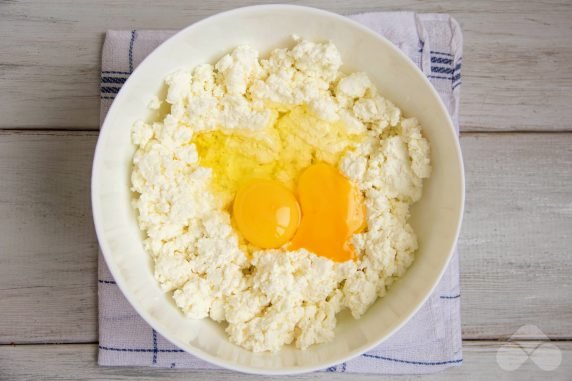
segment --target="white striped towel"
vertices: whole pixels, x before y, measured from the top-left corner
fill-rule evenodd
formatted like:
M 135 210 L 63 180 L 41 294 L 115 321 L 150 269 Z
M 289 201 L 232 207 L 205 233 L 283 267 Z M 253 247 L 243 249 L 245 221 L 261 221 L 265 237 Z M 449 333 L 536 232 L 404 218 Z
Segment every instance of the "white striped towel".
M 462 363 L 462 345 L 460 321 L 460 300 L 458 256 L 456 252 L 447 270 L 433 294 L 415 316 L 402 328 L 388 340 L 376 348 L 352 360 L 324 370 L 331 372 L 390 374 L 415 374 L 436 372 Z M 413 60 L 432 82 L 442 98 L 458 129 L 460 74 L 462 54 L 462 35 L 458 23 L 446 14 L 417 14 L 408 12 L 358 14 L 350 17 L 389 39 Z M 179 349 L 160 336 L 139 317 L 117 287 L 100 253 L 99 264 L 99 364 L 105 366 L 147 366 L 194 369 L 211 369 L 215 367 Z M 132 31 L 108 31 L 105 41 L 102 56 L 101 87 L 101 117 L 102 121 L 115 95 L 135 67 L 162 42 L 172 35 L 175 31 L 156 31 L 136 30 Z

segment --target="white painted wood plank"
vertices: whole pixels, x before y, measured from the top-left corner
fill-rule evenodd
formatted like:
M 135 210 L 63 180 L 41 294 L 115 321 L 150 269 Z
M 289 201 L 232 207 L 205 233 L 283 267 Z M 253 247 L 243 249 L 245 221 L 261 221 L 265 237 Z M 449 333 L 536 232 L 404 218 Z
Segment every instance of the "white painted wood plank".
M 463 335 L 468 338 L 487 338 L 508 337 L 523 324 L 535 324 L 549 336 L 572 338 L 572 265 L 570 258 L 572 245 L 572 134 L 468 134 L 461 141 L 466 173 L 466 202 L 464 220 L 459 244 L 461 269 Z
M 48 345 L 0 346 L 0 378 L 8 380 L 35 380 L 40 379 L 61 380 L 90 380 L 103 379 L 124 380 L 136 378 L 141 381 L 152 380 L 173 380 L 208 379 L 213 381 L 224 380 L 283 380 L 285 377 L 265 377 L 242 374 L 225 370 L 208 371 L 171 369 L 120 367 L 110 368 L 98 367 L 96 362 L 97 348 L 96 344 L 78 344 L 76 345 Z M 558 368 L 549 372 L 541 370 L 530 358 L 519 368 L 513 371 L 504 371 L 496 361 L 497 349 L 505 344 L 501 342 L 465 342 L 464 344 L 464 364 L 460 367 L 452 368 L 440 373 L 421 376 L 384 376 L 383 380 L 425 380 L 517 380 L 521 381 L 536 380 L 549 376 L 551 381 L 569 380 L 572 373 L 572 342 L 553 342 L 559 349 L 562 360 Z M 317 372 L 303 375 L 291 376 L 287 380 L 298 381 L 341 380 L 380 380 L 380 375 L 361 375 Z M 558 360 L 558 353 L 542 357 L 543 364 Z
M 464 134 L 462 140 L 467 176 L 467 202 L 463 228 L 459 245 L 461 256 L 463 334 L 465 338 L 478 339 L 508 337 L 524 324 L 534 324 L 552 338 L 572 338 L 572 292 L 570 250 L 572 246 L 572 155 L 572 134 Z M 89 202 L 89 177 L 96 132 L 24 132 L 16 134 L 0 131 L 0 270 L 0 343 L 69 342 L 94 342 L 97 338 L 96 279 L 96 240 L 93 230 Z
M 43 132 L 23 134 L 0 134 L 0 232 L 0 342 L 81 342 L 97 340 L 97 243 L 93 227 L 90 203 L 90 178 L 91 164 L 96 138 L 95 133 L 84 133 L 47 135 Z
M 104 32 L 109 29 L 178 29 L 219 11 L 265 1 L 196 1 L 180 0 L 169 2 L 168 6 L 157 1 L 107 0 L 95 2 L 87 0 L 54 0 L 38 2 L 13 0 L 0 2 L 0 128 L 56 128 L 96 129 L 98 125 L 100 50 Z M 441 1 L 431 2 L 379 0 L 334 1 L 317 0 L 295 2 L 346 14 L 368 11 L 409 10 L 421 12 L 440 12 L 452 14 L 462 25 L 465 37 L 461 121 L 463 131 L 553 130 L 572 130 L 572 108 L 568 106 L 572 100 L 572 52 L 572 29 L 569 21 L 572 17 L 572 3 L 566 0 L 544 1 Z

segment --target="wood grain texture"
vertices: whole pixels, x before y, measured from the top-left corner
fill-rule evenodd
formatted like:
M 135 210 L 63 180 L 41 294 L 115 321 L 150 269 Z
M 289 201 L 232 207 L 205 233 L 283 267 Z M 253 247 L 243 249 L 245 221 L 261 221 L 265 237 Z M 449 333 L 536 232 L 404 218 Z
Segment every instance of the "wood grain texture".
M 93 227 L 89 196 L 91 163 L 96 139 L 95 133 L 53 134 L 31 132 L 24 134 L 0 134 L 0 243 L 0 342 L 81 342 L 97 340 L 97 243 Z
M 478 339 L 508 337 L 524 324 L 535 324 L 551 338 L 572 338 L 572 292 L 570 250 L 572 243 L 572 134 L 479 134 L 463 134 L 461 139 L 466 168 L 467 184 L 466 212 L 460 241 L 463 333 L 465 338 Z M 89 183 L 92 154 L 97 136 L 95 132 L 24 132 L 16 134 L 6 131 L 0 134 L 0 231 L 0 343 L 77 342 L 97 341 L 96 274 L 97 247 L 89 204 Z
M 48 345 L 0 346 L 0 379 L 13 380 L 92 380 L 106 379 L 121 380 L 135 379 L 143 381 L 152 380 L 192 380 L 208 379 L 213 381 L 224 380 L 284 380 L 284 377 L 253 376 L 222 370 L 210 371 L 121 367 L 110 368 L 98 367 L 96 363 L 97 346 L 93 344 L 80 344 L 76 345 Z M 496 363 L 497 350 L 504 344 L 503 342 L 464 342 L 464 364 L 460 367 L 452 368 L 438 374 L 421 376 L 384 376 L 382 380 L 443 380 L 501 380 L 516 379 L 520 381 L 537 380 L 549 375 L 551 381 L 568 380 L 572 371 L 572 343 L 553 342 L 560 349 L 561 363 L 557 369 L 550 372 L 543 371 L 529 359 L 519 368 L 513 371 L 505 371 Z M 287 380 L 298 381 L 345 380 L 349 379 L 358 381 L 379 380 L 380 375 L 368 375 L 320 373 L 311 373 L 306 375 L 289 376 Z M 558 361 L 558 354 L 550 354 L 542 357 L 541 362 Z
M 179 29 L 212 14 L 235 7 L 264 3 L 264 1 L 163 1 L 105 0 L 94 2 L 87 0 L 66 0 L 34 1 L 12 0 L 0 2 L 0 128 L 63 128 L 94 129 L 98 128 L 100 51 L 105 31 L 109 29 Z M 572 3 L 566 0 L 544 1 L 435 1 L 431 2 L 378 0 L 335 1 L 333 0 L 295 1 L 296 4 L 314 6 L 344 14 L 372 11 L 403 10 L 450 13 L 459 21 L 465 32 L 461 123 L 463 131 L 545 131 L 572 130 L 572 108 L 568 106 L 572 100 L 572 23 Z
M 466 175 L 466 200 L 464 220 L 459 243 L 461 270 L 463 335 L 468 338 L 489 338 L 508 337 L 523 324 L 535 324 L 549 336 L 572 339 L 572 281 L 569 275 L 572 271 L 572 175 L 572 134 L 511 134 L 468 134 L 461 139 Z

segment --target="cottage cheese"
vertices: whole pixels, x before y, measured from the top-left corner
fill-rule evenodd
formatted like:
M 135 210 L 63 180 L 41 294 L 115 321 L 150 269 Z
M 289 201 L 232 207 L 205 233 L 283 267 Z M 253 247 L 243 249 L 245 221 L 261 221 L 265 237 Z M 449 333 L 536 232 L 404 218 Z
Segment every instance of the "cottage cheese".
M 276 351 L 288 343 L 303 349 L 333 339 L 337 313 L 346 308 L 358 319 L 378 297 L 383 297 L 390 286 L 412 263 L 417 246 L 416 236 L 408 222 L 410 205 L 421 198 L 422 180 L 430 175 L 429 145 L 416 119 L 404 117 L 398 108 L 380 95 L 365 73 L 344 74 L 340 71 L 341 57 L 333 42 L 317 43 L 298 39 L 292 49 L 277 49 L 264 59 L 259 58 L 258 52 L 247 46 L 240 46 L 213 65 L 205 64 L 190 70 L 178 70 L 167 77 L 168 92 L 165 101 L 171 109 L 163 120 L 150 124 L 138 122 L 132 127 L 132 142 L 138 148 L 133 158 L 132 189 L 136 194 L 133 203 L 138 212 L 139 227 L 145 232 L 145 248 L 155 261 L 155 277 L 164 291 L 173 297 L 178 307 L 190 318 L 207 318 L 226 323 L 230 341 L 252 351 Z M 242 139 L 234 146 L 252 151 L 252 159 L 265 164 L 271 174 L 285 183 L 293 181 L 297 171 L 317 158 L 337 165 L 341 172 L 356 183 L 365 196 L 368 226 L 365 232 L 354 235 L 352 241 L 358 255 L 358 260 L 338 263 L 304 250 L 290 251 L 283 249 L 261 250 L 245 243 L 233 227 L 226 207 L 232 194 L 224 196 L 212 188 L 217 175 L 214 166 L 202 165 L 201 134 L 217 131 L 229 134 L 235 131 Z M 315 119 L 305 128 L 286 130 L 310 117 Z M 293 170 L 279 164 L 286 161 L 299 163 Z M 162 102 L 154 97 L 149 107 L 157 110 Z M 279 117 L 290 114 L 290 125 Z M 290 132 L 284 138 L 277 129 Z

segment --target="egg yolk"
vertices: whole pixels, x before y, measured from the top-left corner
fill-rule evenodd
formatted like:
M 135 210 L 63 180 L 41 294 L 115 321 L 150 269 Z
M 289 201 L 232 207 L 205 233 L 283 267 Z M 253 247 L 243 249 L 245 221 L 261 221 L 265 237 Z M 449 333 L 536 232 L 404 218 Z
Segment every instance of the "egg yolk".
M 288 249 L 293 250 L 304 248 L 316 254 L 338 262 L 342 262 L 355 258 L 355 250 L 350 241 L 352 235 L 363 230 L 366 226 L 365 209 L 361 192 L 333 166 L 323 163 L 319 163 L 308 167 L 301 175 L 298 182 L 297 190 L 302 212 L 302 217 L 300 225 Z
M 233 217 L 239 230 L 247 241 L 261 248 L 278 248 L 292 239 L 300 223 L 300 207 L 293 193 L 279 182 L 271 180 L 251 180 L 238 190 L 233 204 Z

